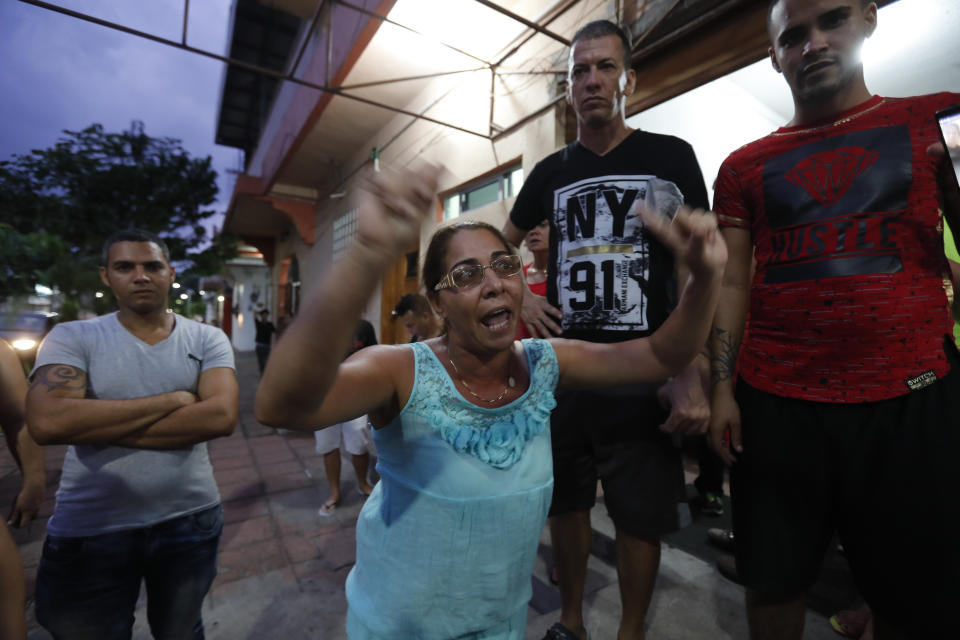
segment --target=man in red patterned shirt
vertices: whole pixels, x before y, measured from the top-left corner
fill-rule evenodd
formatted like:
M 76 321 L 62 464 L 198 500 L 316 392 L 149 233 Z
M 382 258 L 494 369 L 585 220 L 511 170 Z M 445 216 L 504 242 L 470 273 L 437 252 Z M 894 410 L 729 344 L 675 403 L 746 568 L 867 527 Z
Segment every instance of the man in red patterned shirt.
M 942 248 L 941 211 L 953 223 L 960 214 L 955 190 L 945 186 L 946 161 L 937 139 L 935 111 L 960 101 L 960 94 L 943 93 L 899 100 L 874 96 L 866 88 L 859 51 L 877 24 L 877 5 L 859 0 L 773 0 L 768 16 L 772 64 L 790 86 L 796 113 L 787 126 L 732 153 L 719 170 L 714 203 L 730 253 L 711 341 L 713 375 L 711 441 L 731 468 L 738 573 L 747 586 L 747 610 L 752 639 L 800 640 L 804 621 L 803 591 L 814 583 L 833 533 L 839 532 L 861 591 L 875 612 L 877 639 L 943 632 L 952 608 L 960 599 L 960 552 L 953 538 L 960 524 L 960 504 L 936 496 L 937 485 L 949 485 L 960 440 L 960 359 L 950 339 L 952 322 L 942 277 L 949 272 Z M 751 279 L 751 257 L 757 266 Z

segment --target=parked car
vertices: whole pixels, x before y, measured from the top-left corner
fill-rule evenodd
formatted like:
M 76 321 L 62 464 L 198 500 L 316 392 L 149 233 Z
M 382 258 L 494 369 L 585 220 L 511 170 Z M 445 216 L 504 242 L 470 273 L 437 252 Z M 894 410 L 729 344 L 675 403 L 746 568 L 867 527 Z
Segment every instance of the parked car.
M 16 313 L 0 316 L 0 338 L 5 339 L 17 352 L 26 369 L 32 368 L 40 342 L 43 338 L 57 322 L 59 316 L 55 313 L 35 312 L 24 312 Z

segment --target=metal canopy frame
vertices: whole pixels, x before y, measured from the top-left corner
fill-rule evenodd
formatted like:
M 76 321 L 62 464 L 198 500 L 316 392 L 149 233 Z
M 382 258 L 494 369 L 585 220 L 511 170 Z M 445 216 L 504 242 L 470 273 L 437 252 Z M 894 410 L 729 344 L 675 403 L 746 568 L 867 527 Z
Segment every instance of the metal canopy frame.
M 494 141 L 514 131 L 531 119 L 552 108 L 563 96 L 558 96 L 519 121 L 505 128 L 494 125 L 493 118 L 495 101 L 494 90 L 497 76 L 518 75 L 562 75 L 566 70 L 518 70 L 500 71 L 499 67 L 537 34 L 542 34 L 566 46 L 570 44 L 568 40 L 545 27 L 582 0 L 567 0 L 565 5 L 542 25 L 527 19 L 489 0 L 475 1 L 524 25 L 528 31 L 506 46 L 509 50 L 494 62 L 481 59 L 448 43 L 438 41 L 410 27 L 343 0 L 319 0 L 296 56 L 285 73 L 188 45 L 187 38 L 189 19 L 189 0 L 184 0 L 182 32 L 179 42 L 41 0 L 19 0 L 30 5 L 216 60 L 238 68 L 278 80 L 290 82 L 404 115 L 464 133 Z M 406 30 L 424 38 L 428 38 L 444 47 L 478 61 L 482 67 L 387 79 L 350 85 L 330 86 L 327 82 L 320 84 L 296 77 L 296 72 L 325 7 L 329 7 L 331 2 Z M 383 103 L 346 92 L 351 90 L 395 83 L 435 78 L 451 75 L 491 70 L 491 104 L 489 128 L 487 134 L 427 116 L 425 112 L 439 101 L 434 101 L 424 110 L 416 112 Z M 331 22 L 327 20 L 324 26 L 327 31 L 327 73 L 329 73 L 330 46 L 333 32 Z

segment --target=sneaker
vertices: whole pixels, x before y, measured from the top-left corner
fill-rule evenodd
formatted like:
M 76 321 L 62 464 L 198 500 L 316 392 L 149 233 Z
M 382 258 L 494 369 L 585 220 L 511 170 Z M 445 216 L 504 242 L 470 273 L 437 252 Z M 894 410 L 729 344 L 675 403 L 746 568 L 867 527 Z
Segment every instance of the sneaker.
M 724 528 L 715 527 L 707 529 L 707 539 L 716 546 L 726 551 L 732 552 L 735 548 L 734 530 Z
M 720 516 L 724 514 L 724 504 L 722 496 L 712 492 L 707 492 L 702 495 L 701 513 L 712 516 Z
M 829 623 L 832 629 L 840 635 L 849 638 L 862 638 L 872 617 L 872 614 L 868 606 L 865 605 L 858 610 L 844 610 L 836 613 L 829 618 Z
M 581 640 L 576 634 L 560 622 L 557 622 L 548 629 L 543 639 L 544 640 Z M 584 640 L 588 640 L 587 635 Z

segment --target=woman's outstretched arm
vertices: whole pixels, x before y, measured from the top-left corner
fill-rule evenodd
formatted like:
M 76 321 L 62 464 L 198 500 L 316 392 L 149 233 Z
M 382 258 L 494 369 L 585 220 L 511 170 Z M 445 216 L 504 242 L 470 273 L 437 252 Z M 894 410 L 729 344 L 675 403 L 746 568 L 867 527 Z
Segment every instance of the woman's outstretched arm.
M 718 231 L 715 216 L 708 212 L 694 212 L 683 207 L 671 223 L 653 213 L 644 212 L 643 216 L 646 228 L 650 230 L 688 267 L 690 275 L 676 308 L 663 325 L 649 337 L 609 344 L 557 339 L 551 340 L 556 351 L 560 368 L 560 386 L 564 388 L 591 388 L 643 382 L 660 382 L 682 371 L 699 353 L 706 341 L 719 297 L 720 283 L 727 257 L 726 245 Z
M 434 200 L 438 171 L 433 168 L 420 170 L 385 171 L 366 180 L 357 197 L 358 237 L 342 258 L 334 263 L 321 282 L 310 294 L 296 317 L 272 351 L 257 392 L 254 413 L 263 424 L 302 430 L 313 430 L 347 416 L 354 417 L 385 407 L 396 394 L 394 370 L 401 360 L 390 347 L 364 349 L 344 364 L 342 359 L 348 351 L 356 323 L 387 266 L 393 262 L 410 243 L 418 239 L 420 226 Z M 329 393 L 342 371 L 346 378 L 337 385 L 345 392 Z

